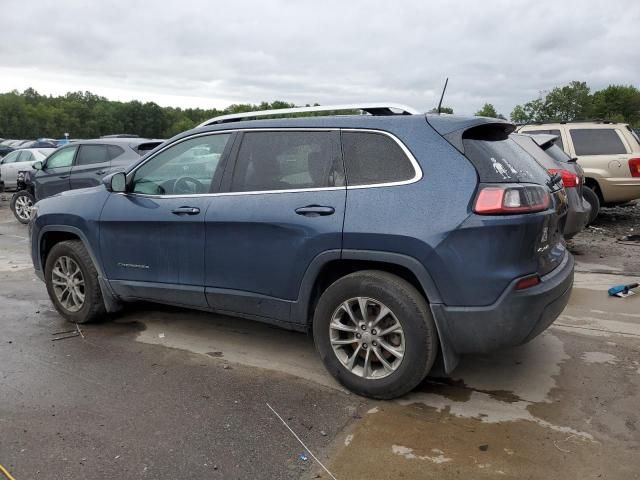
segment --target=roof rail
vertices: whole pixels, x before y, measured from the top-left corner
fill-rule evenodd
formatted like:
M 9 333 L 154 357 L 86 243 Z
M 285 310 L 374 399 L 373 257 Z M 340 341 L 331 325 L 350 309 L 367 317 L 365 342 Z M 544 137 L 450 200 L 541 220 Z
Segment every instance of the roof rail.
M 393 111 L 398 110 L 400 115 L 410 115 L 423 113 L 415 109 L 404 105 L 391 103 L 368 103 L 364 104 L 350 104 L 302 107 L 298 107 L 282 109 L 266 110 L 246 112 L 219 116 L 207 120 L 196 127 L 197 128 L 203 127 L 209 125 L 226 123 L 259 117 L 263 117 L 277 115 L 286 115 L 302 113 L 319 112 L 327 112 L 343 110 L 361 110 L 372 115 L 390 115 L 399 114 Z

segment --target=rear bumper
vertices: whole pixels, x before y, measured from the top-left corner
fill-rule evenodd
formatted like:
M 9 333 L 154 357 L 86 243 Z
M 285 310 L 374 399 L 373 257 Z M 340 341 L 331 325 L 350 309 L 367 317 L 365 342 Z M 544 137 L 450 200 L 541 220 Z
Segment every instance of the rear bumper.
M 583 230 L 587 223 L 591 212 L 591 207 L 589 203 L 584 201 L 577 188 L 567 189 L 567 194 L 569 206 L 562 231 L 565 237 L 571 237 Z
M 597 178 L 598 183 L 605 203 L 625 203 L 640 198 L 640 178 L 628 177 L 629 178 L 624 177 L 622 178 Z
M 534 287 L 520 291 L 513 289 L 518 279 L 514 280 L 493 305 L 479 307 L 450 307 L 440 304 L 432 304 L 432 310 L 438 329 L 444 353 L 454 360 L 458 354 L 473 353 L 485 353 L 507 347 L 517 346 L 530 341 L 546 329 L 560 314 L 568 303 L 573 284 L 574 268 L 573 256 L 568 251 L 561 264 L 550 273 L 541 278 L 541 283 Z M 448 372 L 455 366 L 455 362 L 445 362 Z

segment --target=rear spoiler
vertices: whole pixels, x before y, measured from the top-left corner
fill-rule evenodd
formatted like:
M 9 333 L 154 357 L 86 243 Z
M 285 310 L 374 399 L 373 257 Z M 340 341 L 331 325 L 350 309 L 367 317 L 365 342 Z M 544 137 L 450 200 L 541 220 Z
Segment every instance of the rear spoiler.
M 482 130 L 497 135 L 506 137 L 516 129 L 515 125 L 500 119 L 484 117 L 464 117 L 433 115 L 426 115 L 427 123 L 442 136 L 453 146 L 462 153 L 464 153 L 463 136 L 473 130 Z
M 132 148 L 137 153 L 142 156 L 148 153 L 153 150 L 164 142 L 164 140 L 154 140 L 150 141 L 136 144 L 130 144 L 130 148 Z

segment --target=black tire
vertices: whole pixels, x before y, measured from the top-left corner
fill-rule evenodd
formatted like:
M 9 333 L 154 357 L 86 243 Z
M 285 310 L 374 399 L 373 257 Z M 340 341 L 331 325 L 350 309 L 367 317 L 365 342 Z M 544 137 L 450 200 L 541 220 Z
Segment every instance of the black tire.
M 56 309 L 65 319 L 73 323 L 83 324 L 98 320 L 105 316 L 106 311 L 98 280 L 98 273 L 88 252 L 80 240 L 71 240 L 58 243 L 51 250 L 46 258 L 45 269 L 45 280 L 48 294 Z M 53 269 L 56 262 L 59 258 L 64 256 L 69 257 L 78 265 L 84 279 L 84 301 L 82 306 L 77 312 L 70 311 L 61 304 L 54 291 L 53 282 Z
M 30 216 L 26 217 L 23 213 L 17 211 L 16 204 L 19 198 L 23 198 L 31 207 L 35 204 L 35 198 L 31 193 L 26 190 L 22 190 L 17 192 L 13 195 L 11 200 L 10 207 L 15 217 L 20 223 L 24 224 L 28 224 L 30 220 Z
M 598 196 L 596 192 L 589 187 L 583 185 L 583 196 L 585 200 L 589 203 L 591 207 L 591 212 L 587 224 L 588 225 L 592 224 L 598 216 L 600 208 L 600 201 Z
M 380 399 L 389 399 L 401 396 L 415 388 L 426 376 L 433 365 L 437 355 L 439 343 L 435 326 L 427 301 L 412 285 L 400 277 L 383 271 L 368 270 L 350 274 L 341 278 L 327 288 L 321 296 L 314 312 L 313 325 L 314 342 L 322 360 L 329 373 L 348 389 L 362 396 Z M 366 297 L 382 303 L 392 311 L 403 330 L 405 346 L 403 358 L 393 372 L 381 378 L 367 379 L 352 372 L 339 360 L 331 344 L 330 325 L 334 312 L 337 312 L 343 302 L 358 297 Z

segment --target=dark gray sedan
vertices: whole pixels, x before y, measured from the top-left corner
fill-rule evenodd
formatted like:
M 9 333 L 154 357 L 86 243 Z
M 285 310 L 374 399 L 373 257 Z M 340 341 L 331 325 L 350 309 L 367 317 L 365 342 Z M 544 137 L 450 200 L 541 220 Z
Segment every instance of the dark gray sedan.
M 570 158 L 555 142 L 559 138 L 555 135 L 541 134 L 537 135 L 517 134 L 511 134 L 512 139 L 535 158 L 537 162 L 551 173 L 559 175 L 562 179 L 567 195 L 569 208 L 567 213 L 562 231 L 565 238 L 571 238 L 581 231 L 591 220 L 591 205 L 583 198 L 584 172 L 575 159 Z

